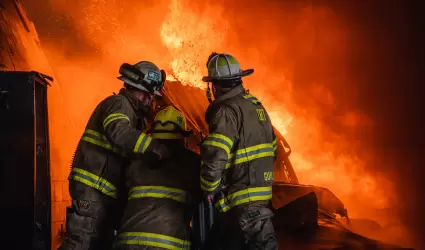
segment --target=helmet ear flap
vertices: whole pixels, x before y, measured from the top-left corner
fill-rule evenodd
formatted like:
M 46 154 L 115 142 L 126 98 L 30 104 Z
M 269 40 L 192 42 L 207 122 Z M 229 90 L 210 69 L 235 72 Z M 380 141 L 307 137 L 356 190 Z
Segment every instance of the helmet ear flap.
M 210 61 L 214 56 L 218 55 L 218 53 L 214 52 L 212 52 L 210 56 L 209 56 L 207 61 L 206 66 L 208 69 L 208 65 Z

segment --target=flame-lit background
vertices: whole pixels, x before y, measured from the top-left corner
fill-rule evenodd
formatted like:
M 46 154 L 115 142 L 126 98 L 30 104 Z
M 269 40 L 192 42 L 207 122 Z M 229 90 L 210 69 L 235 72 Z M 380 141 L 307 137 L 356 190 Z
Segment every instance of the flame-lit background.
M 384 225 L 398 222 L 394 219 L 414 205 L 414 183 L 401 175 L 399 168 L 409 168 L 408 161 L 402 162 L 394 156 L 401 145 L 395 145 L 402 136 L 387 129 L 398 119 L 404 119 L 400 113 L 394 114 L 395 109 L 384 107 L 392 105 L 395 87 L 385 83 L 394 82 L 389 73 L 397 70 L 397 65 L 386 63 L 386 60 L 403 60 L 392 37 L 383 31 L 384 17 L 378 20 L 369 16 L 383 16 L 382 13 L 372 13 L 371 6 L 360 4 L 324 1 L 250 1 L 126 0 L 26 0 L 22 3 L 35 25 L 57 82 L 53 87 L 56 97 L 50 97 L 55 104 L 49 107 L 53 113 L 62 113 L 63 120 L 52 125 L 51 137 L 63 138 L 63 143 L 52 149 L 52 161 L 60 163 L 63 172 L 58 179 L 66 179 L 72 153 L 95 105 L 106 96 L 120 88 L 121 84 L 116 78 L 120 64 L 124 62 L 134 63 L 141 60 L 151 60 L 166 70 L 170 78 L 195 87 L 206 88 L 200 80 L 206 72 L 205 60 L 212 51 L 232 53 L 239 60 L 243 68 L 255 68 L 255 73 L 245 79 L 245 85 L 265 104 L 275 126 L 286 138 L 292 147 L 291 159 L 300 183 L 327 187 L 342 200 L 353 217 L 373 219 Z M 391 241 L 413 244 L 412 227 L 402 215 L 400 226 L 384 238 Z M 394 26 L 394 36 L 402 36 L 401 27 Z M 396 8 L 387 7 L 384 11 L 396 13 Z M 398 24 L 405 22 L 406 18 L 398 18 Z

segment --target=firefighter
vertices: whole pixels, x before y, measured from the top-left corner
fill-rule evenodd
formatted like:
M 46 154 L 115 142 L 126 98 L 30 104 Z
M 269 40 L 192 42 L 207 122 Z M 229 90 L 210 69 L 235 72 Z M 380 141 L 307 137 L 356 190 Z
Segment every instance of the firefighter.
M 212 53 L 207 62 L 208 76 L 203 77 L 203 81 L 208 83 L 207 96 L 210 101 L 205 118 L 209 128 L 209 133 L 201 145 L 201 187 L 209 202 L 214 203 L 218 213 L 214 226 L 212 239 L 208 243 L 210 249 L 216 249 L 215 244 L 220 244 L 219 249 L 278 249 L 271 219 L 273 215 L 268 205 L 272 197 L 273 169 L 277 147 L 275 134 L 268 114 L 260 101 L 242 87 L 242 78 L 253 73 L 254 69 L 242 70 L 236 58 L 228 54 L 222 54 Z M 210 93 L 210 83 L 212 82 L 213 102 Z
M 106 250 L 112 248 L 114 228 L 118 225 L 126 199 L 126 192 L 123 188 L 124 168 L 134 159 L 139 158 L 143 155 L 150 155 L 150 157 L 159 161 L 167 158 L 169 154 L 166 147 L 160 144 L 151 137 L 141 131 L 146 130 L 146 117 L 154 96 L 161 96 L 160 92 L 164 84 L 166 77 L 165 71 L 161 70 L 153 63 L 146 61 L 142 61 L 134 65 L 123 63 L 119 71 L 121 75 L 117 78 L 124 82 L 124 86 L 119 93 L 108 97 L 99 103 L 93 112 L 89 120 L 75 152 L 69 177 L 69 190 L 73 205 L 67 209 L 66 227 L 67 237 L 59 249 Z
M 129 190 L 128 199 L 115 248 L 121 250 L 127 249 L 131 250 L 142 249 L 191 249 L 190 222 L 195 207 L 202 199 L 202 192 L 199 186 L 200 162 L 200 156 L 185 147 L 185 139 L 192 132 L 186 130 L 186 121 L 182 113 L 170 105 L 169 106 L 157 113 L 149 131 L 152 138 L 157 139 L 169 148 L 172 156 L 167 160 L 162 162 L 159 168 L 149 168 L 149 163 L 143 159 L 133 162 L 126 171 L 126 184 Z

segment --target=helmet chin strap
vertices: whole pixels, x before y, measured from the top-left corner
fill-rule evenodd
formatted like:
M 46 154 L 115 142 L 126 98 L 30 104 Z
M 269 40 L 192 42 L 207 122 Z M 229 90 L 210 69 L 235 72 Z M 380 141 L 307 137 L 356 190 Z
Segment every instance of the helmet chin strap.
M 209 102 L 210 103 L 212 103 L 213 102 L 211 93 L 210 84 L 208 81 L 207 86 L 206 96 Z

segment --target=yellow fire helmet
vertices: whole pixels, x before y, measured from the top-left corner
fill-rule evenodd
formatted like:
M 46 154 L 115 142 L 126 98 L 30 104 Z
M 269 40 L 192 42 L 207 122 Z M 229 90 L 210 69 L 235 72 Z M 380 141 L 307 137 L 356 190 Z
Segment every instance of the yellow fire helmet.
M 173 106 L 168 106 L 157 113 L 151 126 L 150 130 L 148 131 L 153 139 L 183 139 L 189 136 L 192 132 L 191 130 L 187 131 L 186 128 L 186 120 L 183 114 Z

